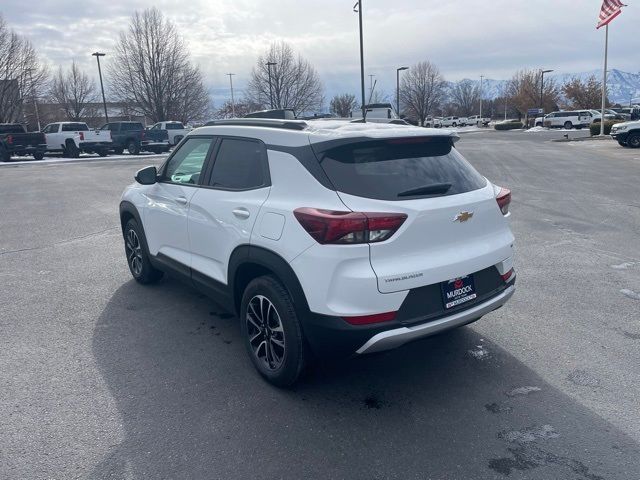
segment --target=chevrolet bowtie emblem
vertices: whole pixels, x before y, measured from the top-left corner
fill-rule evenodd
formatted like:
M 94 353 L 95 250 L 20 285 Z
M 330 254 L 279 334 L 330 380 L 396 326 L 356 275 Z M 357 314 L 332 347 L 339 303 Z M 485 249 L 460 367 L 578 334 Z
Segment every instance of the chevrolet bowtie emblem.
M 454 217 L 453 221 L 465 222 L 471 218 L 473 217 L 473 212 L 471 212 L 463 211 Z

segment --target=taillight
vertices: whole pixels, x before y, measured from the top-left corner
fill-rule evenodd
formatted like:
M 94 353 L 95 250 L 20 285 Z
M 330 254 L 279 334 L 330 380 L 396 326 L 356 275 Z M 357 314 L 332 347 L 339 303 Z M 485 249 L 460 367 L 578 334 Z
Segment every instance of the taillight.
M 145 140 L 145 133 L 143 130 L 141 133 L 141 140 Z
M 12 144 L 13 142 L 13 137 L 10 135 L 6 137 L 6 141 L 8 144 Z
M 83 132 L 79 132 L 81 142 L 82 141 L 84 141 L 84 134 Z
M 333 211 L 311 208 L 299 208 L 294 211 L 294 215 L 305 230 L 320 244 L 356 244 L 380 242 L 388 239 L 394 234 L 407 218 L 407 214 L 390 213 Z
M 500 191 L 496 197 L 496 200 L 501 211 L 503 215 L 507 215 L 509 212 L 509 207 L 511 200 L 511 192 L 509 189 L 501 187 Z
M 366 325 L 385 322 L 394 320 L 396 316 L 397 312 L 388 312 L 377 314 L 358 316 L 342 317 L 346 322 L 352 325 Z
M 502 278 L 504 282 L 508 282 L 512 276 L 514 272 L 514 269 L 512 268 L 504 274 L 501 275 Z

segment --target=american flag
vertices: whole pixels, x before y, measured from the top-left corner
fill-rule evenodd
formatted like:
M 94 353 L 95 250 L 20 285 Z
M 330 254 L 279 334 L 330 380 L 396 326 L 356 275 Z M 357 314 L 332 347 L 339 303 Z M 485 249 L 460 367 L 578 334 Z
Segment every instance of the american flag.
M 622 12 L 622 7 L 625 6 L 620 0 L 603 0 L 599 16 L 599 20 L 596 28 L 598 29 L 608 24 Z

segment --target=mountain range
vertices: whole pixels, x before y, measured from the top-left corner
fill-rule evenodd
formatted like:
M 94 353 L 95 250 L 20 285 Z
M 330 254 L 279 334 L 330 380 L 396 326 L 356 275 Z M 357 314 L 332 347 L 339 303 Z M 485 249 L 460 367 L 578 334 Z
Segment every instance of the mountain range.
M 640 103 L 640 72 L 634 73 L 626 72 L 615 69 L 610 69 L 607 81 L 609 100 L 613 103 L 619 103 L 622 105 L 628 105 L 631 101 L 636 104 Z M 508 80 L 504 80 L 484 79 L 482 87 L 483 92 L 482 97 L 486 99 L 493 99 L 502 96 Z M 594 75 L 597 79 L 601 79 L 602 75 L 602 70 L 595 70 L 573 74 L 562 74 L 545 76 L 545 78 L 552 78 L 560 85 L 575 77 L 585 80 Z M 479 85 L 480 80 L 470 80 Z M 446 82 L 451 86 L 456 82 Z

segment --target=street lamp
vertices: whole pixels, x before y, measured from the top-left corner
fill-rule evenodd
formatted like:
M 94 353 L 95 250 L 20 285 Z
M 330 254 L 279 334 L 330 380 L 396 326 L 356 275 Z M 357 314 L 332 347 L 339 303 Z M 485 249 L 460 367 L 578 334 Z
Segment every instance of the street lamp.
M 32 71 L 33 73 L 33 68 L 29 68 L 27 71 L 29 74 L 31 90 L 32 100 L 33 100 L 34 108 L 38 130 L 39 132 L 41 129 L 41 125 L 38 106 L 36 93 L 33 78 Z
M 268 68 L 269 85 L 270 99 L 270 108 L 272 109 L 274 108 L 273 103 L 272 83 L 271 78 L 271 67 L 277 65 L 277 63 L 275 62 L 267 62 L 266 65 Z
M 365 83 L 363 45 L 363 41 L 362 6 L 362 0 L 358 0 L 354 5 L 353 10 L 354 12 L 358 13 L 359 19 L 359 29 L 360 51 L 361 84 L 361 94 L 362 112 L 363 122 L 366 122 L 366 116 L 365 93 Z
M 483 78 L 485 77 L 482 75 L 480 75 L 480 83 L 479 94 L 480 100 L 479 117 L 479 121 L 482 125 L 482 105 L 483 101 L 482 96 Z M 478 126 L 478 121 L 477 124 Z
M 105 55 L 105 53 L 95 52 L 91 55 L 96 57 L 97 61 L 100 82 L 103 102 L 106 123 L 109 123 L 109 119 L 108 117 L 106 101 L 105 97 L 102 77 L 100 63 L 100 57 L 106 56 Z
M 547 73 L 553 72 L 555 70 L 545 70 L 541 69 L 541 78 L 540 97 L 540 108 L 542 109 L 544 108 L 543 103 L 543 92 L 544 78 L 544 74 Z
M 409 67 L 404 66 L 402 67 L 397 68 L 397 92 L 396 90 L 397 96 L 397 110 L 398 118 L 400 118 L 401 117 L 400 112 L 400 92 L 399 79 L 400 71 L 407 70 L 408 70 Z
M 235 109 L 234 98 L 233 89 L 232 76 L 236 75 L 233 73 L 228 73 L 225 75 L 228 75 L 230 80 L 231 98 L 232 115 L 235 119 Z

